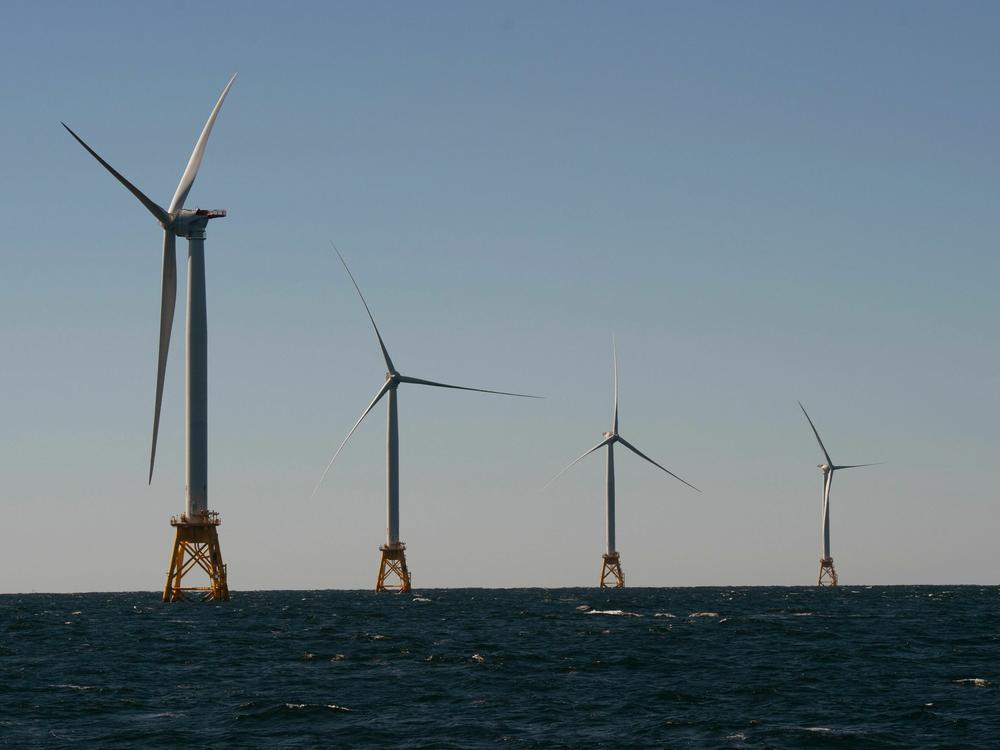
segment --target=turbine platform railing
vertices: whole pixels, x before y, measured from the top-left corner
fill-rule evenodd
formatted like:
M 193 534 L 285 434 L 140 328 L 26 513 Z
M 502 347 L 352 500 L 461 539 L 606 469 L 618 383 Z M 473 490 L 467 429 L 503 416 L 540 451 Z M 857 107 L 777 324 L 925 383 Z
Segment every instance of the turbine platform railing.
M 170 526 L 186 526 L 190 525 L 209 526 L 217 526 L 221 525 L 221 520 L 219 512 L 215 511 L 204 511 L 193 516 L 189 516 L 185 514 L 176 515 L 171 517 L 170 522 Z

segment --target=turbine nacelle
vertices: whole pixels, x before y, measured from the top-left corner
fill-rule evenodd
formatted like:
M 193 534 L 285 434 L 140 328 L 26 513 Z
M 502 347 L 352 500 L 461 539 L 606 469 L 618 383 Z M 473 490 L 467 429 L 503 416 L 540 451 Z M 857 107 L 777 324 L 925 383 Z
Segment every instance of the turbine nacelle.
M 816 466 L 825 474 L 831 471 L 834 467 L 828 464 L 824 463 Z
M 180 237 L 187 238 L 204 231 L 207 223 L 210 219 L 226 217 L 227 213 L 225 209 L 180 209 L 169 215 L 170 219 L 169 223 L 163 224 L 163 228 Z
M 602 435 L 605 439 L 610 438 L 616 437 L 616 433 L 610 432 L 603 432 Z

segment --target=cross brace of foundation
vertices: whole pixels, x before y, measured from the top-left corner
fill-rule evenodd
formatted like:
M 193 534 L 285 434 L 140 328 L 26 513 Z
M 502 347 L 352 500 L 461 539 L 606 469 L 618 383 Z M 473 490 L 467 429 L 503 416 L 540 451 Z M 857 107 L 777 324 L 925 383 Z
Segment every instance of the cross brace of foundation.
M 612 587 L 619 588 L 624 588 L 624 579 L 620 561 L 620 557 L 618 552 L 608 554 L 604 554 L 599 586 L 602 588 Z
M 381 553 L 379 571 L 375 589 L 376 592 L 389 591 L 396 591 L 402 593 L 410 591 L 411 584 L 410 576 L 405 557 L 405 544 L 400 542 L 392 545 L 383 545 L 379 548 Z
M 171 519 L 171 524 L 176 530 L 162 600 L 166 602 L 185 601 L 197 598 L 203 601 L 228 601 L 230 597 L 227 580 L 227 570 L 222 558 L 218 537 L 218 527 L 221 522 L 217 513 L 209 512 L 193 520 L 183 516 Z M 184 586 L 184 578 L 197 567 L 208 576 L 208 585 L 194 586 Z
M 834 587 L 838 586 L 838 577 L 834 566 L 833 559 L 829 558 L 821 558 L 817 585 L 821 587 Z

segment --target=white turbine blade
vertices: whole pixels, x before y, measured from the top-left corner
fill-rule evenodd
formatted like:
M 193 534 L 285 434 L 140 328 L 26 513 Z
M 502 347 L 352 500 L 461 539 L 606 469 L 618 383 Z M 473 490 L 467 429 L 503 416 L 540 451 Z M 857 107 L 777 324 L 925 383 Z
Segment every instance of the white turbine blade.
M 442 388 L 463 390 L 493 394 L 538 399 L 545 397 L 525 394 L 506 392 L 452 385 L 406 376 L 400 376 L 400 382 L 438 387 Z
M 195 180 L 202 161 L 206 144 L 220 109 L 236 77 L 235 73 L 224 89 L 210 115 L 200 135 L 184 172 L 181 178 L 169 207 L 169 212 L 172 213 L 183 207 L 185 201 Z
M 390 383 L 388 380 L 379 390 L 371 402 L 358 419 L 348 434 L 333 455 L 323 472 L 312 492 L 309 499 L 311 500 L 315 495 L 337 457 L 357 428 L 368 414 L 389 389 Z
M 798 402 L 800 407 L 807 419 L 825 456 L 827 464 L 832 467 L 834 465 L 812 421 L 801 402 Z
M 852 465 L 834 466 L 833 469 L 836 470 L 852 468 L 869 467 L 869 466 L 884 465 L 886 462 L 878 462 L 874 463 L 869 463 L 857 465 Z
M 169 225 L 170 220 L 167 212 L 143 193 L 107 162 L 70 128 L 65 123 L 61 123 L 66 130 L 107 170 L 137 198 L 163 226 Z
M 395 369 L 386 347 L 365 299 L 355 279 L 342 255 L 335 245 L 331 242 L 333 248 L 337 254 L 349 275 L 355 287 L 373 325 L 388 371 L 394 373 Z
M 565 467 L 547 482 L 543 487 L 543 489 L 547 487 L 573 466 L 587 456 L 597 450 L 607 445 L 614 440 L 612 436 L 602 441 L 592 448 L 587 451 Z
M 614 398 L 613 433 L 617 434 L 619 425 L 618 414 L 619 385 L 618 380 L 618 367 L 614 334 L 612 334 L 613 354 L 614 380 Z
M 618 440 L 629 449 L 639 456 L 683 483 L 696 491 L 701 492 L 701 490 L 691 484 L 653 460 L 647 456 L 630 443 L 618 435 Z
M 155 461 L 158 431 L 166 367 L 176 300 L 177 272 L 176 265 L 175 236 L 170 230 L 164 230 L 161 290 L 161 311 L 154 416 L 149 473 L 149 483 L 151 483 Z

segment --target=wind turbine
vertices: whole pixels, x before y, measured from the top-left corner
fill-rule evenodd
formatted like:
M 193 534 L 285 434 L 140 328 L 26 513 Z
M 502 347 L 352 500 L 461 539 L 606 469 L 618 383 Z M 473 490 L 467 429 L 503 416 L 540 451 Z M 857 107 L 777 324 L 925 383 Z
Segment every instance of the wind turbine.
M 217 527 L 221 522 L 217 513 L 208 510 L 207 491 L 207 324 L 204 246 L 208 220 L 226 216 L 226 211 L 219 209 L 185 209 L 184 205 L 200 168 L 207 142 L 221 107 L 235 79 L 235 74 L 225 87 L 202 130 L 167 210 L 154 202 L 116 170 L 64 123 L 64 128 L 110 173 L 141 202 L 163 228 L 163 245 L 159 341 L 149 479 L 151 484 L 155 460 L 164 381 L 176 299 L 177 275 L 175 246 L 177 237 L 187 238 L 188 242 L 185 456 L 185 513 L 170 520 L 176 531 L 163 598 L 164 602 L 187 599 L 187 592 L 198 592 L 204 600 L 229 600 L 226 572 L 218 542 Z M 183 576 L 197 565 L 209 575 L 210 585 L 206 587 L 183 587 Z
M 384 382 L 331 458 L 313 492 L 314 496 L 337 457 L 357 428 L 368 414 L 383 397 L 388 394 L 386 456 L 387 542 L 379 548 L 381 553 L 379 571 L 375 588 L 377 592 L 388 590 L 409 591 L 411 586 L 410 574 L 405 559 L 405 544 L 399 540 L 399 447 L 397 405 L 397 389 L 401 383 L 529 398 L 541 398 L 536 396 L 452 385 L 403 375 L 396 370 L 368 306 L 354 277 L 340 252 L 334 248 L 358 293 L 372 323 L 387 369 Z M 397 583 L 392 583 L 389 576 L 395 576 Z
M 822 531 L 823 539 L 823 552 L 820 562 L 818 581 L 818 586 L 838 586 L 838 578 L 830 552 L 829 513 L 829 496 L 834 472 L 838 470 L 879 465 L 883 462 L 854 465 L 835 465 L 825 447 L 816 428 L 800 401 L 799 406 L 809 423 L 825 457 L 825 463 L 817 465 L 823 475 Z
M 603 447 L 607 447 L 606 504 L 606 550 L 604 554 L 599 586 L 605 589 L 609 577 L 613 579 L 615 588 L 624 588 L 624 580 L 620 562 L 620 557 L 615 544 L 615 490 L 614 445 L 618 442 L 637 455 L 686 485 L 699 492 L 700 490 L 650 458 L 619 434 L 618 401 L 619 393 L 616 349 L 612 338 L 613 348 L 613 364 L 614 382 L 612 431 L 603 433 L 603 440 L 560 471 L 546 486 L 552 482 L 585 457 Z

